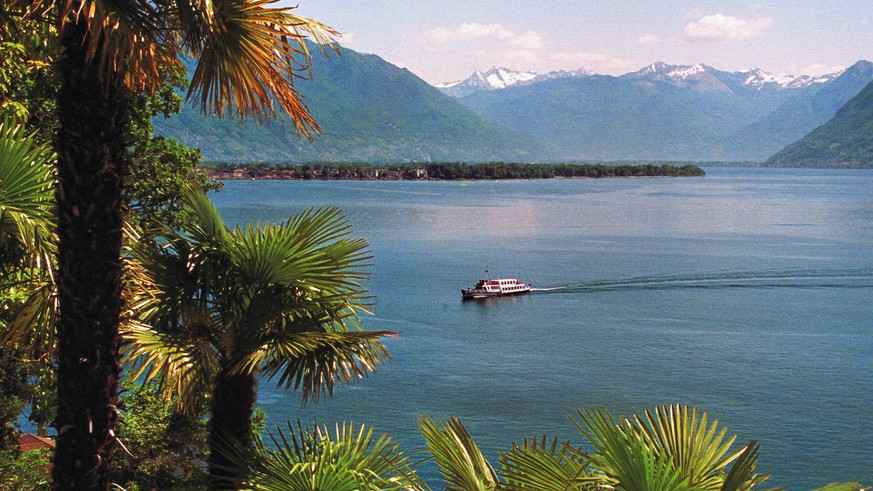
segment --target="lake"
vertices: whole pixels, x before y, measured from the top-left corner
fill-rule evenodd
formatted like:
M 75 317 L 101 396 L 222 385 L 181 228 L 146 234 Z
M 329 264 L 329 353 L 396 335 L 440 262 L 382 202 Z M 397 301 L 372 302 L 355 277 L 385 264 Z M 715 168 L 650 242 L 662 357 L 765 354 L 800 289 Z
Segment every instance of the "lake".
M 873 481 L 873 171 L 709 168 L 705 178 L 435 182 L 343 181 L 230 181 L 212 198 L 228 224 L 285 220 L 309 207 L 337 206 L 348 216 L 356 235 L 369 241 L 375 262 L 367 286 L 375 296 L 374 315 L 363 318 L 366 329 L 399 331 L 402 337 L 385 342 L 393 358 L 365 380 L 340 388 L 332 399 L 301 407 L 298 396 L 262 382 L 259 403 L 268 413 L 270 426 L 290 420 L 367 423 L 392 436 L 407 452 L 425 447 L 415 423 L 422 413 L 441 419 L 458 416 L 495 466 L 498 450 L 533 435 L 559 435 L 581 444 L 582 437 L 566 418 L 582 407 L 597 407 L 626 416 L 672 402 L 693 405 L 717 419 L 744 443 L 754 438 L 762 443 L 759 472 L 773 474 L 769 483 L 807 491 L 834 481 Z M 462 302 L 459 289 L 473 285 L 487 269 L 493 277 L 514 277 L 533 284 L 537 291 L 521 297 Z M 432 486 L 440 483 L 431 467 L 422 472 Z

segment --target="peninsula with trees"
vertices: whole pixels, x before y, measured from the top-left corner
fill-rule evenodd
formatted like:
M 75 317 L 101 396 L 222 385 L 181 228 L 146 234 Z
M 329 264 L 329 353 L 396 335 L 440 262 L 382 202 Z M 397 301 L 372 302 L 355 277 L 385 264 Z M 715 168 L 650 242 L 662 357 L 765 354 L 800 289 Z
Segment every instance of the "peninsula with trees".
M 698 177 L 706 175 L 704 170 L 697 165 L 685 163 L 636 164 L 626 163 L 573 163 L 541 164 L 496 162 L 476 164 L 454 162 L 450 163 L 409 163 L 380 166 L 360 163 L 260 164 L 248 164 L 213 162 L 201 166 L 201 170 L 214 180 L 492 180 L 515 179 L 588 178 L 643 177 Z

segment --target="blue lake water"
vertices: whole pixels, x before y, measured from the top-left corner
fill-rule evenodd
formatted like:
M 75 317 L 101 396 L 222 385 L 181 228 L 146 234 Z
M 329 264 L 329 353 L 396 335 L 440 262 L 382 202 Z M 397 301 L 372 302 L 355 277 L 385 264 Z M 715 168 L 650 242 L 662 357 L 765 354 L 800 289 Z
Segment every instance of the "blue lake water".
M 262 382 L 259 401 L 273 425 L 290 420 L 367 423 L 395 438 L 408 452 L 425 446 L 415 426 L 419 415 L 459 418 L 495 465 L 498 450 L 530 436 L 546 434 L 583 441 L 566 416 L 583 407 L 605 408 L 615 415 L 629 415 L 670 403 L 692 404 L 724 424 L 742 443 L 755 438 L 762 443 L 759 471 L 774 475 L 768 483 L 807 491 L 834 481 L 873 481 L 873 171 L 854 171 L 710 168 L 705 178 L 505 181 L 487 182 L 233 181 L 212 197 L 228 224 L 285 220 L 308 207 L 337 206 L 349 217 L 356 235 L 369 241 L 375 262 L 367 286 L 375 295 L 374 315 L 363 318 L 366 329 L 399 331 L 403 336 L 386 342 L 393 359 L 363 381 L 337 389 L 334 398 L 301 408 L 299 397 Z M 473 285 L 486 267 L 493 276 L 516 277 L 541 289 L 527 296 L 462 303 L 459 289 Z M 423 471 L 433 486 L 439 482 L 431 468 Z

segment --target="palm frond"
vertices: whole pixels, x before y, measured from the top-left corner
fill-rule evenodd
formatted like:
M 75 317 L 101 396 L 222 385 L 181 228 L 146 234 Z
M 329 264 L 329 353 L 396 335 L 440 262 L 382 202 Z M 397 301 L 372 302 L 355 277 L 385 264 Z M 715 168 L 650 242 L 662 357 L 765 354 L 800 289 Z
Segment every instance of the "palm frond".
M 439 467 L 447 491 L 491 491 L 497 489 L 499 482 L 497 474 L 460 421 L 454 418 L 450 418 L 446 425 L 442 425 L 425 416 L 420 416 L 418 426 L 426 441 L 430 454 Z
M 361 330 L 359 313 L 368 312 L 366 303 L 366 291 L 354 291 L 332 296 L 321 296 L 315 292 L 276 285 L 267 285 L 251 291 L 238 310 L 243 317 L 235 321 L 242 340 L 246 343 L 252 342 L 260 345 L 264 339 L 281 338 L 293 333 L 312 331 L 327 332 L 346 332 Z
M 312 208 L 308 209 L 289 220 L 286 225 L 289 229 L 294 230 L 298 236 L 307 238 L 307 246 L 330 243 L 343 237 L 347 237 L 351 230 L 351 225 L 338 208 L 330 207 L 316 209 Z
M 232 367 L 231 373 L 261 373 L 270 380 L 276 378 L 277 386 L 300 392 L 303 401 L 317 401 L 321 395 L 332 395 L 335 385 L 351 382 L 372 372 L 390 357 L 379 339 L 388 336 L 396 336 L 396 333 L 384 331 L 330 332 L 307 331 L 296 333 L 287 333 L 286 337 L 270 339 L 257 349 L 248 348 L 240 351 L 244 354 Z
M 52 356 L 56 347 L 56 324 L 57 306 L 56 285 L 52 283 L 44 283 L 40 285 L 26 287 L 28 293 L 23 303 L 12 307 L 12 317 L 0 331 L 0 346 L 11 348 L 16 346 L 23 350 L 23 354 L 32 360 L 46 359 Z
M 379 491 L 422 490 L 427 489 L 411 468 L 409 459 L 386 434 L 374 440 L 373 429 L 348 423 L 336 424 L 333 434 L 326 426 L 305 428 L 298 420 L 296 430 L 289 421 L 287 435 L 278 427 L 275 433 L 268 431 L 269 442 L 260 439 L 254 450 L 247 450 L 238 444 L 226 443 L 218 450 L 233 462 L 232 476 L 227 484 L 231 489 L 270 491 L 305 490 L 359 491 Z
M 333 394 L 334 386 L 366 376 L 389 357 L 380 339 L 396 333 L 360 330 L 358 314 L 367 310 L 367 292 L 360 284 L 366 276 L 367 242 L 349 238 L 350 225 L 337 209 L 310 210 L 281 225 L 251 225 L 229 231 L 204 191 L 193 185 L 186 189 L 184 202 L 193 218 L 185 231 L 165 230 L 157 237 L 129 241 L 129 272 L 140 280 L 130 291 L 131 318 L 150 327 L 133 327 L 127 337 L 132 345 L 129 357 L 137 362 L 135 376 L 153 377 L 161 375 L 178 394 L 188 391 L 181 385 L 194 381 L 198 371 L 192 365 L 200 362 L 217 364 L 230 375 L 254 375 L 262 373 L 283 388 L 299 391 L 304 402 Z M 215 366 L 204 367 L 210 378 L 196 381 L 202 385 L 214 382 Z
M 671 456 L 681 476 L 698 485 L 703 489 L 717 490 L 722 482 L 724 469 L 743 452 L 742 448 L 731 454 L 727 454 L 735 440 L 735 436 L 725 439 L 727 429 L 723 427 L 719 428 L 717 420 L 708 425 L 708 417 L 705 412 L 698 418 L 697 409 L 676 405 L 656 408 L 654 415 L 650 411 L 645 411 L 645 420 L 635 416 L 633 425 L 638 435 L 657 452 Z
M 0 123 L 0 266 L 23 266 L 42 270 L 50 276 L 51 262 L 55 249 L 54 230 L 54 190 L 53 153 L 47 145 L 36 144 L 34 134 L 27 134 L 23 125 L 5 117 Z
M 559 443 L 556 436 L 549 445 L 544 434 L 540 439 L 534 438 L 524 441 L 522 445 L 513 445 L 510 451 L 501 451 L 499 461 L 501 465 L 498 473 L 505 481 L 500 487 L 501 491 L 587 491 L 595 488 L 601 479 L 591 474 L 589 467 L 592 459 L 579 449 L 571 447 L 569 442 Z
M 213 299 L 210 293 L 208 281 L 212 272 L 206 271 L 191 243 L 181 236 L 169 232 L 167 237 L 159 239 L 142 239 L 129 234 L 127 243 L 126 284 L 125 292 L 130 318 L 152 326 L 157 330 L 180 335 L 184 333 L 194 338 L 212 336 L 217 329 L 215 317 L 219 315 L 215 310 Z
M 689 479 L 683 478 L 675 467 L 672 456 L 659 452 L 639 437 L 630 425 L 617 425 L 608 411 L 602 410 L 585 409 L 578 411 L 580 421 L 570 420 L 585 435 L 596 449 L 595 461 L 599 471 L 603 473 L 608 483 L 617 490 L 628 491 L 682 491 L 699 490 Z
M 180 43 L 183 49 L 189 52 L 197 52 L 205 41 L 205 37 L 208 31 L 208 26 L 213 25 L 215 21 L 213 18 L 216 12 L 212 0 L 192 0 L 194 1 L 176 2 L 176 16 L 178 20 Z
M 315 210 L 309 210 L 282 225 L 250 225 L 244 229 L 236 229 L 233 234 L 235 246 L 232 250 L 234 261 L 249 280 L 323 292 L 328 295 L 361 288 L 360 283 L 366 276 L 367 260 L 371 259 L 365 240 L 348 238 L 351 229 L 346 219 L 334 207 Z
M 269 8 L 277 0 L 212 0 L 215 11 L 204 37 L 198 64 L 192 77 L 189 97 L 199 95 L 199 104 L 203 110 L 218 113 L 235 113 L 241 116 L 253 115 L 260 121 L 274 116 L 273 100 L 290 115 L 298 131 L 308 137 L 312 131 L 318 131 L 318 126 L 291 83 L 293 75 L 307 66 L 310 54 L 302 40 L 308 35 L 320 43 L 329 41 L 335 33 L 329 28 L 311 19 L 291 14 L 284 8 Z
M 131 88 L 153 92 L 163 79 L 162 73 L 170 66 L 177 67 L 181 64 L 178 58 L 179 48 L 176 43 L 174 15 L 171 11 L 161 9 L 162 4 L 143 0 L 90 0 L 79 2 L 65 0 L 61 3 L 60 18 L 63 26 L 72 23 L 83 23 L 87 28 L 86 60 L 90 63 L 96 63 L 99 71 L 106 82 L 124 84 Z
M 132 379 L 142 378 L 145 382 L 160 378 L 166 399 L 170 400 L 174 396 L 178 397 L 180 408 L 185 411 L 195 408 L 199 396 L 208 391 L 220 369 L 218 355 L 207 340 L 159 332 L 149 326 L 128 321 L 121 334 L 126 342 L 123 351 L 124 362 Z
M 614 423 L 609 412 L 592 410 L 578 411 L 582 422 L 571 421 L 590 440 L 597 450 L 598 467 L 609 477 L 615 480 L 617 487 L 630 483 L 634 486 L 641 485 L 643 479 L 665 479 L 661 485 L 688 487 L 703 491 L 748 491 L 766 480 L 768 476 L 753 474 L 757 455 L 757 447 L 753 442 L 734 451 L 730 449 L 736 437 L 725 438 L 726 430 L 715 421 L 710 424 L 706 412 L 699 416 L 696 409 L 678 405 L 658 407 L 654 413 L 647 411 L 644 417 L 635 416 L 621 424 Z M 726 476 L 726 469 L 733 461 L 737 462 Z M 658 466 L 668 466 L 664 470 Z
M 756 440 L 753 440 L 742 448 L 740 454 L 725 477 L 722 485 L 719 491 L 752 491 L 756 490 L 758 486 L 768 480 L 770 476 L 762 474 L 755 474 L 757 464 L 759 445 Z M 776 487 L 761 491 L 778 491 L 784 489 L 784 487 Z
M 215 248 L 222 249 L 231 242 L 231 236 L 220 215 L 202 187 L 192 184 L 182 191 L 184 205 L 193 213 L 193 227 L 186 231 L 192 241 L 209 245 Z

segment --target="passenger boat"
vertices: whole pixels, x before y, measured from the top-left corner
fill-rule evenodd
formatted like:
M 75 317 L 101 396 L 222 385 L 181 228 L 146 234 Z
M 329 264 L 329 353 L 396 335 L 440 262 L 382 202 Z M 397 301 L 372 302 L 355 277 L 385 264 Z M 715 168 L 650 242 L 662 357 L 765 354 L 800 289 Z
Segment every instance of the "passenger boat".
M 461 289 L 462 299 L 475 299 L 523 294 L 531 292 L 531 284 L 526 284 L 516 279 L 481 279 L 473 288 Z

